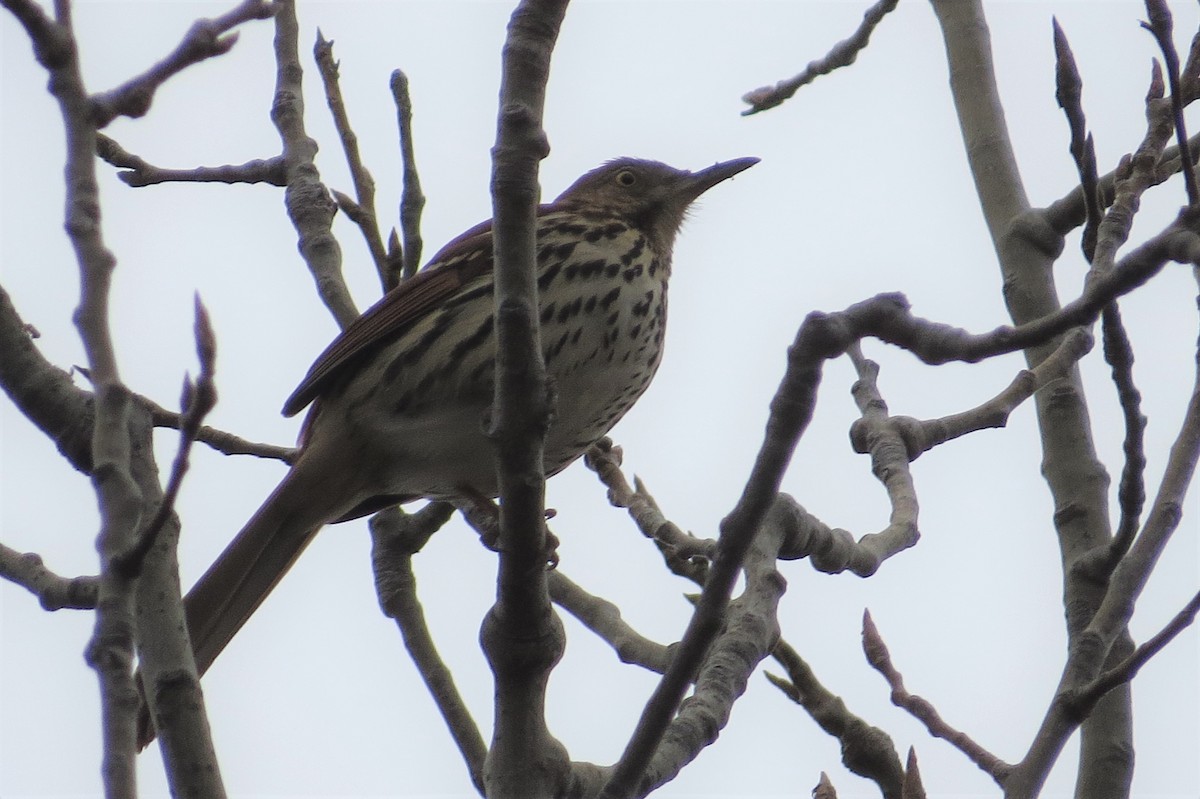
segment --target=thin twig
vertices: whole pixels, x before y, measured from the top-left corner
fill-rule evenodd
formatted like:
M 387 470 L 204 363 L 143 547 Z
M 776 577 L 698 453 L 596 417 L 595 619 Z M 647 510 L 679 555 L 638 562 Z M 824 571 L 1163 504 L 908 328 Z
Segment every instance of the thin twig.
M 268 19 L 276 13 L 279 5 L 265 0 L 246 0 L 231 11 L 217 18 L 196 20 L 174 51 L 145 73 L 112 90 L 94 95 L 91 99 L 93 118 L 97 128 L 103 128 L 118 116 L 141 117 L 148 111 L 158 88 L 169 79 L 188 67 L 209 58 L 227 53 L 238 40 L 238 33 L 227 33 L 233 28 L 248 21 Z
M 1173 20 L 1166 0 L 1145 0 L 1149 21 L 1141 23 L 1155 38 L 1163 54 L 1167 77 L 1170 86 L 1175 128 L 1189 205 L 1196 206 L 1200 201 L 1200 190 L 1197 186 L 1194 164 L 1190 151 L 1184 115 L 1185 100 L 1181 86 L 1179 59 L 1173 40 Z
M 1075 692 L 1064 701 L 1072 706 L 1071 712 L 1081 718 L 1086 717 L 1098 701 L 1113 688 L 1131 681 L 1145 664 L 1184 630 L 1193 623 L 1200 610 L 1200 593 L 1199 591 L 1165 627 L 1142 644 L 1128 657 L 1120 663 L 1099 676 L 1091 683 Z
M 787 670 L 788 681 L 766 672 L 767 679 L 795 702 L 804 708 L 820 727 L 840 742 L 843 763 L 851 772 L 875 782 L 886 799 L 898 799 L 901 795 L 905 773 L 890 735 L 850 711 L 842 699 L 827 689 L 816 677 L 808 663 L 787 642 L 780 640 L 771 654 Z
M 189 456 L 204 417 L 216 406 L 217 394 L 214 380 L 216 351 L 216 340 L 207 311 L 197 294 L 195 301 L 195 319 L 194 332 L 200 369 L 198 379 L 193 383 L 190 377 L 185 376 L 181 401 L 183 411 L 180 428 L 180 440 L 165 492 L 154 514 L 139 532 L 133 546 L 114 561 L 114 566 L 131 578 L 139 575 L 145 558 L 156 541 L 160 531 L 172 513 L 185 475 L 189 467 Z
M 1065 34 L 1055 18 L 1053 24 L 1054 41 L 1057 64 L 1056 77 L 1056 99 L 1067 117 L 1070 133 L 1070 151 L 1075 162 L 1080 176 L 1080 184 L 1085 197 L 1086 220 L 1082 238 L 1082 246 L 1086 260 L 1091 263 L 1095 250 L 1098 230 L 1102 216 L 1100 204 L 1094 141 L 1087 131 L 1086 120 L 1082 106 L 1082 82 L 1071 50 Z
M 412 106 L 407 77 L 400 69 L 392 73 L 390 85 L 397 111 L 399 143 L 401 148 L 403 171 L 403 186 L 400 205 L 400 220 L 403 237 L 402 256 L 403 261 L 402 274 L 406 279 L 416 273 L 420 264 L 423 244 L 420 229 L 421 216 L 426 200 L 422 191 L 414 151 L 414 142 L 412 130 Z
M 98 600 L 99 580 L 98 576 L 83 576 L 67 578 L 55 574 L 46 567 L 41 556 L 35 553 L 21 553 L 0 543 L 0 577 L 25 588 L 37 597 L 42 608 L 48 611 L 67 609 L 95 609 Z
M 1066 376 L 1078 361 L 1092 349 L 1094 343 L 1091 335 L 1083 328 L 1075 328 L 1064 335 L 1058 348 L 1032 370 L 1021 370 L 1004 390 L 975 408 L 941 418 L 920 420 L 905 416 L 891 416 L 887 420 L 902 438 L 911 460 L 939 445 L 979 430 L 1005 427 L 1010 416 L 1023 403 L 1048 384 Z M 869 452 L 865 436 L 866 426 L 856 421 L 850 429 L 850 440 L 855 451 L 861 453 Z
M 97 154 L 101 159 L 114 166 L 126 170 L 117 173 L 118 178 L 131 187 L 143 187 L 168 182 L 217 182 L 229 184 L 242 183 L 265 183 L 278 186 L 286 186 L 286 173 L 284 161 L 280 155 L 267 159 L 257 159 L 237 165 L 226 165 L 214 167 L 197 167 L 189 169 L 175 169 L 158 167 L 127 151 L 113 139 L 103 134 L 97 134 Z
M 606 437 L 597 442 L 585 455 L 585 464 L 594 471 L 608 490 L 608 501 L 615 507 L 626 509 L 644 536 L 654 542 L 659 549 L 665 563 L 672 573 L 691 580 L 700 586 L 704 585 L 709 564 L 714 554 L 716 542 L 711 539 L 700 539 L 684 531 L 665 517 L 645 485 L 636 476 L 634 488 L 629 485 L 621 469 L 622 450 Z
M 623 620 L 620 609 L 616 604 L 588 592 L 568 578 L 561 570 L 556 569 L 547 576 L 552 600 L 570 614 L 612 648 L 622 663 L 635 664 L 654 672 L 663 673 L 672 656 L 675 647 L 660 644 L 640 634 Z
M 428 627 L 417 593 L 416 579 L 412 564 L 412 556 L 421 550 L 430 537 L 448 521 L 454 509 L 445 502 L 431 502 L 414 514 L 407 514 L 397 506 L 374 515 L 369 522 L 372 539 L 372 560 L 377 595 L 384 614 L 395 621 L 414 664 L 426 685 L 465 761 L 476 789 L 483 793 L 483 773 L 487 747 L 480 732 L 455 684 L 453 675 L 439 654 Z
M 898 0 L 878 0 L 864 13 L 862 22 L 850 37 L 837 43 L 823 58 L 809 63 L 801 73 L 789 79 L 781 81 L 773 86 L 760 87 L 743 95 L 742 100 L 752 107 L 742 111 L 743 117 L 776 107 L 792 97 L 798 89 L 821 76 L 854 63 L 859 53 L 868 45 L 870 37 L 883 18 L 897 6 Z
M 386 293 L 392 286 L 387 269 L 387 258 L 375 211 L 375 181 L 362 159 L 357 136 L 352 129 L 339 84 L 339 63 L 333 58 L 333 42 L 325 39 L 318 28 L 314 54 L 329 109 L 340 139 L 355 190 L 356 199 L 352 200 L 339 192 L 332 193 L 340 206 L 361 231 L 381 282 L 382 291 Z
M 945 740 L 959 750 L 978 767 L 994 779 L 1002 787 L 1012 767 L 992 754 L 966 734 L 950 726 L 927 700 L 908 692 L 904 685 L 902 676 L 892 663 L 888 649 L 867 610 L 863 617 L 863 647 L 868 663 L 886 679 L 891 689 L 891 702 L 908 712 L 924 724 L 931 735 Z
M 208 446 L 212 449 L 226 455 L 250 455 L 255 457 L 278 460 L 291 465 L 299 453 L 297 448 L 250 441 L 228 432 L 205 425 L 196 430 L 195 440 Z M 179 430 L 184 422 L 184 415 L 164 408 L 148 398 L 135 394 L 135 400 L 150 412 L 153 426 Z
M 1102 312 L 1101 323 L 1104 359 L 1110 366 L 1110 374 L 1117 392 L 1125 427 L 1123 450 L 1125 458 L 1118 489 L 1120 516 L 1116 531 L 1107 548 L 1107 566 L 1110 570 L 1131 545 L 1140 523 L 1146 497 L 1145 484 L 1145 471 L 1147 460 L 1145 455 L 1144 434 L 1148 419 L 1141 411 L 1141 394 L 1136 385 L 1133 374 L 1134 352 L 1123 324 L 1117 304 L 1113 302 Z

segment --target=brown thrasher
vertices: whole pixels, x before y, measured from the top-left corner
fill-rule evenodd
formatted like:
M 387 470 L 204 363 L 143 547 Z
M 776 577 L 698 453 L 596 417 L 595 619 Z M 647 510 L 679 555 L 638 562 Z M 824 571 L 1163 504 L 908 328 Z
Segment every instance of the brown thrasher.
M 282 408 L 286 416 L 313 405 L 302 428 L 300 453 L 286 477 L 184 599 L 187 621 L 198 671 L 203 674 L 324 525 L 367 515 L 390 505 L 422 497 L 495 496 L 498 492 L 492 448 L 485 437 L 482 420 L 493 398 L 493 247 L 490 220 L 469 230 L 443 248 L 422 271 L 398 285 L 332 342 Z M 741 158 L 689 173 L 652 161 L 622 157 L 585 174 L 552 203 L 537 209 L 537 264 L 541 333 L 545 362 L 557 396 L 556 412 L 545 442 L 545 474 L 560 472 L 614 426 L 648 386 L 661 360 L 673 242 L 689 207 L 704 191 L 752 166 L 758 158 Z

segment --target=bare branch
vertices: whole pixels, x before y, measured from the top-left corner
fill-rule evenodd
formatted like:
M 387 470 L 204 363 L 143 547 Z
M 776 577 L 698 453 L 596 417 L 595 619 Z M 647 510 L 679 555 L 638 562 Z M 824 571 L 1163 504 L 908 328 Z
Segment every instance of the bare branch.
M 194 439 L 225 455 L 247 455 L 281 461 L 289 465 L 293 463 L 298 454 L 297 448 L 274 445 L 249 441 L 231 433 L 202 425 L 196 432 Z M 165 409 L 148 398 L 135 394 L 135 400 L 147 408 L 155 426 L 179 430 L 184 423 L 184 415 Z
M 809 63 L 800 74 L 771 86 L 760 87 L 743 95 L 742 100 L 752 107 L 742 111 L 742 115 L 746 116 L 776 107 L 792 97 L 801 87 L 839 68 L 846 67 L 854 63 L 859 53 L 868 45 L 871 34 L 886 15 L 896 8 L 898 0 L 878 0 L 863 14 L 863 20 L 851 37 L 839 42 L 821 59 Z
M 449 503 L 431 502 L 414 514 L 407 514 L 397 506 L 371 517 L 372 559 L 377 595 L 384 614 L 395 621 L 408 651 L 463 756 L 476 789 L 483 793 L 483 774 L 487 748 L 482 736 L 454 682 L 453 674 L 442 659 L 430 634 L 417 593 L 415 574 L 412 567 L 412 555 L 421 550 L 430 537 L 448 521 L 454 509 Z
M 395 284 L 389 275 L 387 258 L 375 211 L 375 181 L 362 160 L 357 137 L 351 126 L 340 88 L 338 72 L 339 64 L 333 59 L 333 42 L 326 40 L 318 29 L 314 52 L 329 109 L 341 142 L 356 194 L 356 200 L 352 201 L 343 194 L 333 192 L 338 204 L 359 228 L 364 238 L 380 279 L 382 292 L 386 293 Z
M 622 456 L 622 449 L 616 446 L 606 437 L 595 444 L 585 455 L 585 464 L 594 471 L 607 488 L 609 502 L 615 507 L 626 509 L 644 536 L 655 543 L 672 573 L 691 580 L 699 585 L 703 585 L 707 575 L 708 565 L 714 554 L 716 542 L 710 539 L 700 539 L 682 530 L 665 516 L 642 482 L 635 477 L 635 487 L 631 489 L 620 468 Z
M 1113 571 L 1101 603 L 1071 647 L 1058 692 L 1023 759 L 1014 769 L 1010 789 L 1020 795 L 1034 792 L 1044 781 L 1066 740 L 1082 722 L 1074 696 L 1081 686 L 1093 686 L 1115 643 L 1125 630 L 1140 595 L 1154 567 L 1181 520 L 1184 500 L 1200 459 L 1200 365 L 1198 361 L 1196 382 L 1178 435 L 1171 449 L 1159 490 L 1141 532 Z M 1110 684 L 1108 690 L 1122 683 Z
M 524 795 L 561 795 L 571 770 L 565 749 L 550 734 L 544 714 L 545 692 L 551 670 L 566 645 L 561 619 L 552 611 L 545 574 L 547 542 L 544 519 L 544 439 L 553 408 L 539 336 L 535 233 L 538 163 L 549 151 L 542 122 L 550 60 L 567 7 L 567 0 L 523 0 L 511 16 L 502 57 L 500 100 L 492 173 L 496 360 L 492 426 L 488 432 L 496 447 L 496 464 L 501 502 L 497 601 L 484 619 L 479 637 L 495 678 L 496 724 L 484 779 L 487 794 Z
M 392 73 L 390 84 L 397 111 L 398 128 L 403 167 L 403 187 L 400 205 L 400 219 L 403 236 L 403 277 L 409 277 L 416 273 L 420 264 L 423 246 L 420 231 L 420 220 L 426 199 L 422 191 L 416 164 L 412 126 L 412 104 L 406 75 L 398 69 Z
M 275 92 L 271 115 L 283 143 L 282 155 L 286 171 L 285 203 L 289 217 L 297 231 L 300 252 L 314 279 L 319 296 L 341 328 L 348 326 L 359 314 L 344 280 L 340 245 L 332 233 L 332 222 L 336 207 L 315 165 L 316 142 L 309 137 L 305 128 L 302 78 L 303 70 L 299 58 L 299 32 L 294 5 L 282 5 L 276 16 L 275 56 L 277 67 Z
M 0 0 L 0 6 L 9 10 L 23 26 L 32 43 L 35 57 L 40 65 L 50 71 L 63 67 L 66 61 L 74 57 L 74 43 L 69 27 L 65 24 L 60 24 L 46 15 L 45 11 L 33 0 Z
M 1085 719 L 1099 700 L 1115 687 L 1132 681 L 1142 667 L 1194 621 L 1200 609 L 1200 593 L 1199 591 L 1165 627 L 1137 648 L 1132 654 L 1119 664 L 1100 675 L 1090 684 L 1068 694 L 1064 699 L 1070 712 Z
M 90 475 L 92 467 L 91 445 L 94 416 L 94 402 L 91 394 L 75 385 L 70 374 L 48 362 L 32 341 L 27 325 L 17 312 L 7 292 L 0 286 L 0 350 L 5 354 L 0 360 L 0 385 L 19 410 L 53 442 L 73 468 Z
M 66 203 L 65 226 L 80 272 L 80 301 L 74 316 L 95 388 L 91 451 L 92 479 L 100 515 L 100 529 L 96 544 L 101 563 L 94 628 L 84 656 L 96 673 L 100 689 L 104 761 L 102 769 L 106 793 L 116 796 L 136 795 L 135 747 L 137 694 L 132 672 L 134 649 L 134 584 L 112 567 L 114 559 L 131 542 L 142 512 L 141 495 L 133 474 L 130 435 L 130 393 L 119 376 L 109 319 L 110 286 L 116 259 L 105 244 L 100 225 L 100 197 L 95 171 L 96 126 L 80 68 L 68 6 L 56 5 L 57 20 L 51 24 L 40 11 L 23 3 L 6 2 L 34 40 L 34 51 L 50 73 L 49 88 L 61 111 L 66 143 L 64 178 Z
M 132 547 L 114 560 L 114 568 L 133 578 L 140 575 L 143 561 L 156 541 L 161 530 L 172 513 L 185 475 L 189 467 L 189 456 L 203 419 L 216 406 L 217 394 L 214 380 L 216 351 L 216 340 L 207 311 L 197 294 L 195 301 L 195 319 L 194 332 L 200 369 L 198 380 L 194 383 L 185 375 L 181 404 L 183 412 L 180 428 L 180 441 L 164 495 L 153 515 L 139 532 Z
M 1065 377 L 1078 361 L 1092 349 L 1093 339 L 1084 329 L 1078 328 L 1068 332 L 1054 353 L 1031 370 L 1022 370 L 1003 391 L 975 408 L 937 419 L 919 420 L 904 416 L 890 417 L 884 421 L 896 428 L 903 441 L 911 461 L 939 445 L 979 430 L 1005 427 L 1010 414 L 1035 393 L 1050 383 Z M 861 453 L 869 452 L 865 434 L 867 427 L 859 422 L 851 426 L 850 437 L 855 451 Z
M 265 183 L 278 186 L 286 186 L 286 172 L 283 158 L 278 156 L 267 159 L 257 159 L 238 165 L 226 165 L 215 167 L 197 167 L 189 169 L 174 169 L 158 167 L 127 151 L 113 139 L 102 134 L 97 134 L 97 155 L 111 165 L 127 170 L 117 173 L 117 177 L 131 187 L 141 187 L 168 182 L 217 182 L 229 184 L 240 183 Z
M 0 577 L 23 587 L 36 596 L 44 609 L 50 611 L 65 609 L 96 609 L 99 587 L 99 578 L 95 576 L 85 576 L 66 578 L 55 574 L 46 567 L 41 556 L 34 553 L 21 553 L 0 543 Z
M 788 680 L 766 673 L 768 680 L 804 709 L 823 730 L 841 741 L 842 763 L 852 772 L 875 782 L 886 799 L 897 799 L 901 797 L 905 775 L 891 737 L 884 731 L 871 725 L 848 709 L 842 699 L 831 692 L 820 683 L 810 667 L 790 645 L 781 640 L 773 650 L 773 657 L 787 670 Z
M 551 599 L 613 648 L 621 662 L 634 664 L 661 674 L 666 668 L 673 654 L 674 646 L 664 646 L 641 635 L 622 619 L 620 608 L 611 602 L 587 592 L 556 569 L 548 577 Z
M 614 767 L 614 782 L 606 786 L 602 796 L 611 793 L 632 746 L 655 744 L 633 793 L 641 796 L 670 780 L 717 738 L 714 733 L 725 727 L 734 704 L 745 690 L 749 678 L 760 662 L 772 652 L 779 638 L 778 603 L 787 585 L 776 569 L 781 536 L 772 528 L 764 528 L 752 541 L 742 561 L 745 583 L 744 591 L 721 609 L 719 631 L 712 636 L 710 647 L 696 655 L 689 655 L 689 634 L 695 635 L 697 617 L 704 625 L 711 624 L 705 604 L 712 601 L 709 587 L 719 576 L 724 562 L 719 552 L 704 591 L 696 603 L 697 609 L 660 685 L 669 685 L 672 671 L 696 685 L 692 695 L 681 701 L 655 741 L 655 731 L 645 729 L 669 709 L 670 693 L 656 690 L 647 706 L 621 760 Z
M 94 95 L 91 100 L 96 128 L 104 128 L 117 116 L 141 117 L 149 110 L 155 93 L 160 86 L 172 77 L 192 65 L 227 52 L 234 46 L 238 37 L 237 33 L 227 34 L 231 29 L 247 21 L 267 19 L 274 15 L 279 6 L 265 0 L 246 0 L 226 14 L 214 19 L 200 19 L 193 24 L 175 50 L 162 61 L 143 74 L 112 90 Z
M 1012 766 L 996 757 L 964 733 L 952 727 L 942 719 L 935 709 L 927 700 L 909 693 L 905 687 L 902 676 L 892 663 L 888 649 L 867 611 L 863 618 L 863 647 L 868 663 L 885 677 L 892 691 L 891 698 L 893 704 L 904 709 L 924 724 L 931 735 L 945 740 L 964 754 L 978 767 L 1003 787 Z
M 910 747 L 908 754 L 905 772 L 905 779 L 903 791 L 903 799 L 926 799 L 927 795 L 921 780 L 915 749 Z
M 1189 205 L 1194 206 L 1200 203 L 1200 190 L 1197 186 L 1193 160 L 1191 156 L 1184 115 L 1185 98 L 1182 91 L 1178 56 L 1173 40 L 1173 20 L 1167 3 L 1163 0 L 1145 0 L 1150 22 L 1142 24 L 1155 38 L 1163 54 L 1167 76 L 1171 91 L 1171 98 L 1177 142 L 1181 156 L 1182 166 Z
M 1086 121 L 1082 107 L 1082 82 L 1066 36 L 1055 18 L 1053 22 L 1054 39 L 1057 62 L 1057 88 L 1056 97 L 1068 120 L 1070 132 L 1070 150 L 1080 175 L 1080 184 L 1085 198 L 1086 220 L 1082 238 L 1082 246 L 1086 259 L 1091 262 L 1094 254 L 1098 230 L 1102 216 L 1100 204 L 1096 159 L 1093 139 L 1086 129 Z

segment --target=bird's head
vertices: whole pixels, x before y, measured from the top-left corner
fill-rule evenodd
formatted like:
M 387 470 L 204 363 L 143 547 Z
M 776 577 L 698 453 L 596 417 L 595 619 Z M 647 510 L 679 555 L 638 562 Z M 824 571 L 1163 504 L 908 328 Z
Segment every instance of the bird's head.
M 614 212 L 627 219 L 644 232 L 662 249 L 669 250 L 690 206 L 700 195 L 717 184 L 745 170 L 760 160 L 753 157 L 734 159 L 694 172 L 676 169 L 660 162 L 626 157 L 612 160 L 582 176 L 555 200 L 553 207 Z

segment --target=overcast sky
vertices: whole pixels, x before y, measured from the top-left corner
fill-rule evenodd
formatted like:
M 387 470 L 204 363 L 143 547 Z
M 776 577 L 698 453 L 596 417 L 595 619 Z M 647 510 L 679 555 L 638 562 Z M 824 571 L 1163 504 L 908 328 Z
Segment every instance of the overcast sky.
M 612 434 L 668 516 L 700 536 L 712 536 L 742 489 L 795 328 L 810 310 L 835 310 L 882 291 L 905 291 L 920 315 L 981 332 L 1006 322 L 997 267 L 975 198 L 950 98 L 939 31 L 928 3 L 907 0 L 883 23 L 856 65 L 818 80 L 778 110 L 743 119 L 742 93 L 796 73 L 853 30 L 868 2 L 575 2 L 569 11 L 555 55 L 545 117 L 552 152 L 541 168 L 543 194 L 552 198 L 581 173 L 611 157 L 632 154 L 690 168 L 751 154 L 763 163 L 705 195 L 677 244 L 666 357 L 653 388 Z M 779 612 L 784 635 L 849 707 L 892 735 L 901 753 L 915 745 L 930 795 L 996 794 L 992 781 L 888 702 L 887 684 L 863 662 L 859 617 L 869 607 L 910 687 L 1003 760 L 1020 760 L 1045 711 L 1064 664 L 1060 569 L 1031 407 L 1020 408 L 1005 430 L 980 433 L 925 455 L 914 466 L 924 538 L 869 579 L 817 574 L 806 561 L 780 564 L 790 587 Z M 473 796 L 463 764 L 373 594 L 364 523 L 325 530 L 204 681 L 226 786 L 236 796 Z M 122 376 L 134 390 L 173 407 L 184 370 L 195 371 L 190 308 L 196 291 L 210 308 L 219 342 L 217 426 L 254 440 L 290 445 L 299 422 L 279 417 L 280 405 L 336 330 L 300 260 L 278 188 L 180 184 L 130 190 L 101 164 L 105 238 L 117 257 L 113 315 Z M 348 109 L 377 182 L 379 218 L 395 218 L 399 176 L 388 76 L 398 66 L 409 74 L 415 106 L 415 145 L 428 204 L 423 223 L 427 253 L 491 213 L 488 185 L 501 47 L 511 2 L 301 2 L 302 50 L 308 51 L 319 27 L 335 44 Z M 1153 39 L 1136 24 L 1145 11 L 1133 2 L 987 3 L 1002 94 L 1027 191 L 1036 206 L 1054 201 L 1075 184 L 1065 124 L 1054 100 L 1051 15 L 1056 13 L 1075 50 L 1102 172 L 1140 141 Z M 62 143 L 58 112 L 19 25 L 0 14 L 0 280 L 50 360 L 65 368 L 85 361 L 69 317 L 78 299 L 77 269 L 62 231 Z M 0 582 L 0 797 L 95 796 L 99 785 L 98 689 L 82 658 L 93 616 L 80 612 L 44 613 L 25 590 Z M 270 22 L 245 26 L 235 49 L 170 81 L 143 120 L 118 120 L 107 132 L 128 149 L 161 166 L 221 165 L 276 155 L 279 141 L 267 117 L 274 79 Z M 691 585 L 676 578 L 581 464 L 548 484 L 564 574 L 615 602 L 638 631 L 664 643 L 676 641 L 688 619 Z M 757 673 L 720 739 L 661 796 L 804 796 L 826 770 L 843 797 L 878 794 L 840 766 L 839 745 Z M 91 488 L 7 402 L 0 402 L 0 542 L 42 555 L 60 575 L 95 573 L 96 510 Z M 1187 269 L 1175 266 L 1123 303 L 1145 398 L 1149 486 L 1153 492 L 1194 377 L 1196 285 Z M 1135 682 L 1137 796 L 1196 796 L 1200 789 L 1200 660 L 1196 631 L 1184 632 Z M 479 622 L 494 598 L 494 557 L 457 521 L 437 535 L 415 562 L 431 629 L 488 738 L 492 685 L 477 644 Z M 568 617 L 568 654 L 551 681 L 549 722 L 574 759 L 610 763 L 619 755 L 656 677 L 628 666 Z M 844 359 L 828 366 L 816 418 L 799 447 L 784 488 L 827 523 L 861 536 L 887 525 L 887 501 L 865 458 L 849 450 L 852 369 Z M 161 58 L 196 16 L 221 14 L 219 4 L 80 2 L 76 16 L 89 90 L 114 87 Z M 285 472 L 279 463 L 219 456 L 199 446 L 180 501 L 184 583 L 199 575 Z M 866 342 L 892 413 L 928 418 L 964 410 L 997 393 L 1024 364 L 1018 355 L 977 366 L 925 367 L 904 353 Z M 1196 494 L 1132 621 L 1135 640 L 1153 634 L 1196 592 L 1200 577 Z M 1097 447 L 1116 478 L 1123 430 L 1100 351 L 1084 360 Z M 322 145 L 318 165 L 331 188 L 352 190 L 308 54 L 305 58 L 308 130 Z M 339 216 L 346 273 L 361 308 L 379 292 L 361 237 Z M 1134 237 L 1157 231 L 1185 199 L 1177 180 L 1149 194 Z M 1074 235 L 1055 271 L 1065 299 L 1075 296 L 1086 268 Z M 165 795 L 161 763 L 154 748 L 140 757 L 145 796 Z M 1047 795 L 1070 795 L 1075 747 L 1064 752 Z M 1195 3 L 1174 3 L 1181 48 L 1198 22 Z M 164 468 L 177 440 L 165 430 L 158 441 Z

